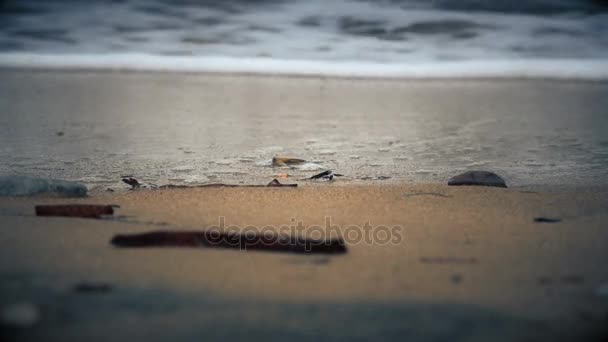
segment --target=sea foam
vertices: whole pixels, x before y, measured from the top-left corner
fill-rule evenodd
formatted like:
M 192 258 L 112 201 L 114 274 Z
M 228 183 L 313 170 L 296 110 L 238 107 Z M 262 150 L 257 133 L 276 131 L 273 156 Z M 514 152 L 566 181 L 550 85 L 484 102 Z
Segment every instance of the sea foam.
M 26 69 L 77 70 L 120 70 L 170 72 L 206 72 L 268 74 L 312 76 L 407 78 L 543 78 L 560 79 L 603 80 L 608 79 L 608 60 L 596 59 L 581 60 L 574 59 L 480 60 L 430 62 L 413 62 L 405 64 L 348 61 L 285 60 L 266 58 L 205 57 L 152 55 L 139 53 L 90 55 L 76 54 L 0 53 L 0 67 Z

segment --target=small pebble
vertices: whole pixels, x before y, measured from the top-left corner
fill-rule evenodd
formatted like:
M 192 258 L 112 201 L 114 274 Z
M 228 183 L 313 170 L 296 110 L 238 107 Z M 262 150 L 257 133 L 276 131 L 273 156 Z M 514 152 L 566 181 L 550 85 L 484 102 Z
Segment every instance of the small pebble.
M 453 186 L 484 186 L 497 187 L 508 188 L 503 178 L 492 172 L 484 171 L 469 171 L 464 173 L 457 175 L 453 177 L 448 180 L 448 185 Z
M 3 308 L 0 315 L 0 322 L 5 325 L 13 326 L 18 327 L 29 327 L 35 324 L 39 321 L 40 317 L 40 313 L 39 308 L 35 305 L 31 303 L 27 302 L 23 302 L 10 305 Z

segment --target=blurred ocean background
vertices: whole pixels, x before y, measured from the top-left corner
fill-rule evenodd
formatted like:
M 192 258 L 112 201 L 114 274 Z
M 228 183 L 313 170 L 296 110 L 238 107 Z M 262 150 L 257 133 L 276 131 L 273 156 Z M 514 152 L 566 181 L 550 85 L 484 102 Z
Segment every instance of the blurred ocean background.
M 0 66 L 37 67 L 61 67 L 234 71 L 281 72 L 394 76 L 526 76 L 588 78 L 608 78 L 608 2 L 598 0 L 530 0 L 525 1 L 483 0 L 128 0 L 2 0 L 0 4 Z

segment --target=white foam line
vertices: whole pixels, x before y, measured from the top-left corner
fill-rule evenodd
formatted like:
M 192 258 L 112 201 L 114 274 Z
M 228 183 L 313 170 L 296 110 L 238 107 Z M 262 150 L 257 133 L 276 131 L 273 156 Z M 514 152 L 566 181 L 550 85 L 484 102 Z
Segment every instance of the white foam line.
M 587 80 L 608 80 L 608 60 L 592 59 L 545 59 L 443 61 L 439 62 L 414 62 L 403 64 L 378 63 L 347 61 L 280 60 L 268 58 L 203 57 L 181 56 L 168 56 L 141 54 L 109 54 L 89 55 L 63 54 L 5 53 L 0 55 L 0 67 L 7 68 L 67 70 L 123 70 L 148 71 L 193 72 L 245 73 L 268 74 L 355 77 L 410 78 L 541 78 Z

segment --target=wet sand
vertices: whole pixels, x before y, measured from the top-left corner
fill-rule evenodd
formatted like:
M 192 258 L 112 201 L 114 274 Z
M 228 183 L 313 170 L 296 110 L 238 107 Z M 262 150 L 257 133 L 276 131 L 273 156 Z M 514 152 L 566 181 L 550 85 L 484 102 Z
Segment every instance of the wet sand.
M 131 175 L 145 182 L 157 184 L 190 184 L 214 182 L 267 184 L 278 171 L 300 179 L 329 168 L 346 176 L 343 183 L 374 184 L 380 178 L 386 183 L 440 183 L 456 174 L 472 169 L 489 169 L 506 178 L 510 186 L 585 186 L 608 185 L 608 115 L 608 82 L 507 79 L 460 80 L 456 79 L 362 79 L 245 75 L 81 71 L 76 72 L 15 70 L 0 69 L 0 174 L 22 174 L 81 181 L 91 188 L 123 188 L 120 176 Z M 270 160 L 276 155 L 287 155 L 319 163 L 318 168 L 270 169 Z
M 26 338 L 44 337 L 53 340 L 148 338 L 153 341 L 171 337 L 184 340 L 232 338 L 351 340 L 357 338 L 429 340 L 448 337 L 452 340 L 526 340 L 530 338 L 568 340 L 601 338 L 608 315 L 607 229 L 608 189 L 596 188 L 592 191 L 531 192 L 512 189 L 435 185 L 341 186 L 330 183 L 305 184 L 296 189 L 244 188 L 214 188 L 130 191 L 122 194 L 101 193 L 85 199 L 33 198 L 0 198 L 0 274 L 2 278 L 1 305 L 5 308 L 16 302 L 34 303 L 40 310 L 39 320 L 30 327 L 5 330 Z M 348 253 L 334 256 L 305 255 L 198 248 L 119 249 L 109 243 L 114 234 L 163 230 L 201 230 L 217 225 L 222 216 L 226 226 L 280 226 L 302 221 L 306 234 L 314 234 L 311 226 L 325 227 L 327 217 L 346 238 Z M 121 205 L 111 220 L 35 217 L 34 204 L 93 203 Z M 352 225 L 362 226 L 369 221 L 372 234 L 383 229 L 378 226 L 400 227 L 386 244 L 384 235 L 379 234 L 374 241 L 358 241 L 345 231 Z M 109 284 L 110 292 L 75 293 L 73 287 L 80 282 Z M 559 218 L 559 223 L 535 223 L 535 217 Z

